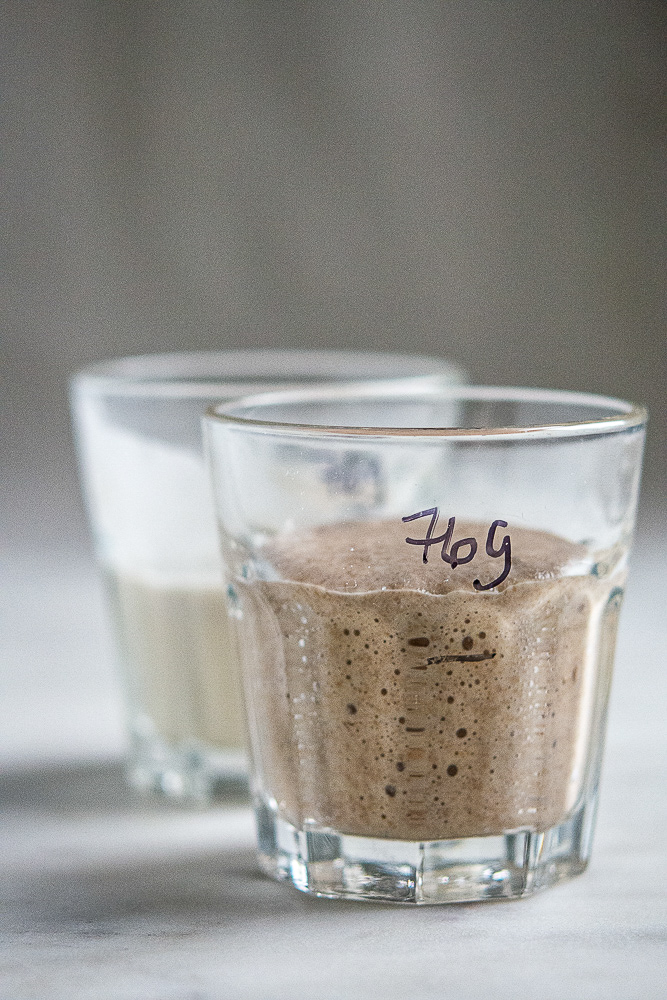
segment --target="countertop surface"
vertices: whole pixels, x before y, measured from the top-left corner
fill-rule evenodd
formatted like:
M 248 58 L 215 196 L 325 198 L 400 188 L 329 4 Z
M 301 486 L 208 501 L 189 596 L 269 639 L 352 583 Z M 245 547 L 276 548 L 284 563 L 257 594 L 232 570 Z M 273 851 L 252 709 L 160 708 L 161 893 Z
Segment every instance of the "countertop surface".
M 652 1000 L 667 995 L 667 891 L 667 788 L 665 783 L 667 683 L 664 666 L 667 631 L 663 580 L 667 558 L 667 537 L 648 532 L 636 544 L 620 632 L 594 859 L 584 876 L 525 901 L 411 908 L 312 899 L 260 875 L 254 862 L 252 814 L 242 798 L 202 813 L 142 799 L 125 788 L 122 771 L 123 741 L 119 701 L 97 579 L 89 558 L 71 556 L 10 554 L 3 577 L 3 617 L 0 680 L 0 825 L 2 840 L 0 912 L 0 1000 L 281 1000 L 289 998 L 515 998 Z

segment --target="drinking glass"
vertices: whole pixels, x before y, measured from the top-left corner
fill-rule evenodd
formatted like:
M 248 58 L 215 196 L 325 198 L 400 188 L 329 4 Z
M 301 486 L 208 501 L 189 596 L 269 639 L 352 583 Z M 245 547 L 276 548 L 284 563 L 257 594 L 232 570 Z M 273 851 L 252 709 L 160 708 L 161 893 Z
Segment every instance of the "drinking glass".
M 235 639 L 228 626 L 214 517 L 201 442 L 201 418 L 207 406 L 267 387 L 312 384 L 354 378 L 396 377 L 453 381 L 464 378 L 460 369 L 442 360 L 418 356 L 330 351 L 249 351 L 157 355 L 121 359 L 96 364 L 75 376 L 72 383 L 72 405 L 83 482 L 97 554 L 106 582 L 127 705 L 130 738 L 129 775 L 135 786 L 202 803 L 243 785 L 246 773 L 246 741 Z
M 240 655 L 248 711 L 260 863 L 267 873 L 317 895 L 421 904 L 524 896 L 582 872 L 590 855 L 617 625 L 635 516 L 646 416 L 644 409 L 617 399 L 534 389 L 392 385 L 388 383 L 263 394 L 210 409 L 205 424 L 231 609 Z

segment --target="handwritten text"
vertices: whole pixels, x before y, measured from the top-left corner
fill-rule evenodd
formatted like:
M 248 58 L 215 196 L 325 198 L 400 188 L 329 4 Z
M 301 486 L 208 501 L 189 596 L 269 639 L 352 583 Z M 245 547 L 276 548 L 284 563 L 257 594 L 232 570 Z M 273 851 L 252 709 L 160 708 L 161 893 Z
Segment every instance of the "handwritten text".
M 402 518 L 403 523 L 430 516 L 430 522 L 424 538 L 418 539 L 406 537 L 407 544 L 423 546 L 423 563 L 427 563 L 430 546 L 442 544 L 441 558 L 453 568 L 471 562 L 477 553 L 478 543 L 474 537 L 465 537 L 453 543 L 453 536 L 455 528 L 455 517 L 450 517 L 446 531 L 440 535 L 435 535 L 440 509 L 436 507 L 415 513 Z M 503 520 L 494 520 L 489 527 L 486 539 L 485 550 L 488 556 L 495 558 L 504 557 L 504 564 L 502 572 L 497 578 L 486 584 L 482 584 L 478 578 L 473 581 L 474 588 L 478 591 L 487 591 L 499 586 L 507 577 L 511 568 L 511 542 L 509 534 L 504 535 L 500 546 L 496 548 L 495 536 L 498 528 L 506 528 L 508 523 Z

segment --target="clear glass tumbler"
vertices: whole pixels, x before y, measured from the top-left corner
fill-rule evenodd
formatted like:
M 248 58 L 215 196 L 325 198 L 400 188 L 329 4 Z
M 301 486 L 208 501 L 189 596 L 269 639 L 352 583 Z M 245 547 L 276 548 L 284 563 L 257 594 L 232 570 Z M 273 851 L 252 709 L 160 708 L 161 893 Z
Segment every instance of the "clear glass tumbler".
M 603 397 L 527 389 L 391 386 L 387 384 L 261 395 L 210 410 L 206 420 L 207 442 L 242 667 L 249 720 L 260 859 L 266 872 L 319 896 L 441 904 L 526 895 L 584 871 L 590 854 L 617 624 L 635 515 L 646 415 L 640 407 Z
M 201 418 L 207 406 L 268 387 L 294 386 L 355 378 L 400 377 L 457 381 L 464 375 L 456 366 L 435 358 L 373 353 L 310 351 L 234 351 L 145 356 L 99 363 L 76 375 L 72 383 L 72 404 L 82 477 L 99 561 L 104 570 L 126 694 L 131 746 L 129 773 L 135 786 L 202 803 L 246 781 L 246 736 L 235 641 L 228 625 L 214 516 L 201 440 Z

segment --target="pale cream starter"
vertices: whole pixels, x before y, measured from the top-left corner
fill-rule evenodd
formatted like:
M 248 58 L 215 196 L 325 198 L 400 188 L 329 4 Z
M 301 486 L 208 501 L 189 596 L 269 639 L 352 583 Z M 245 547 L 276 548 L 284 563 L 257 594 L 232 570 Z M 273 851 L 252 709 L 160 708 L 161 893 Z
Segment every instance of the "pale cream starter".
M 246 733 L 236 640 L 229 622 L 222 585 L 192 582 L 188 584 L 141 578 L 138 574 L 106 572 L 133 712 L 143 715 L 159 740 L 173 749 L 243 750 L 246 745 Z

